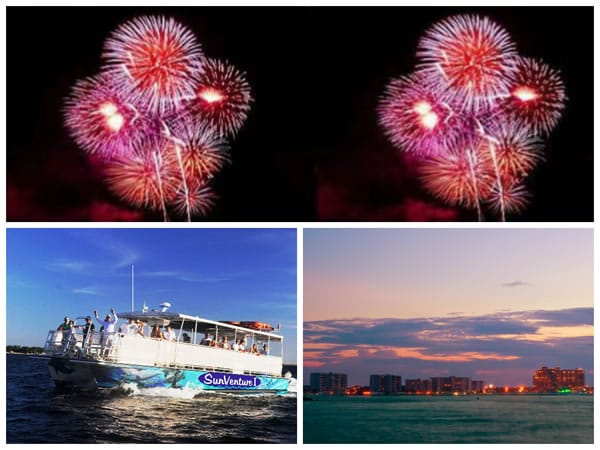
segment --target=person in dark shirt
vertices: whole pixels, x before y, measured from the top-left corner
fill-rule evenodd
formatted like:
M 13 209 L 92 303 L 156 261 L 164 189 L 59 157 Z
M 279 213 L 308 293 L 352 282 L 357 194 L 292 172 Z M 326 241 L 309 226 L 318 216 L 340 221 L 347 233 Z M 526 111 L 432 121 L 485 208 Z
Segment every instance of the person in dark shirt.
M 87 316 L 85 320 L 85 324 L 82 329 L 83 331 L 83 348 L 85 351 L 91 342 L 95 328 L 95 326 L 92 322 L 92 320 L 91 316 Z

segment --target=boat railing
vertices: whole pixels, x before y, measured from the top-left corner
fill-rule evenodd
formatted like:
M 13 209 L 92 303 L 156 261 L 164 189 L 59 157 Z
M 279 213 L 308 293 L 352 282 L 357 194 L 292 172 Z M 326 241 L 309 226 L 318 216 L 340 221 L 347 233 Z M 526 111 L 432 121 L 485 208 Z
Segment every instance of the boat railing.
M 118 359 L 120 343 L 120 336 L 118 332 L 109 333 L 105 332 L 84 334 L 81 330 L 77 329 L 67 331 L 55 330 L 49 330 L 44 349 L 46 354 L 54 356 L 77 357 L 97 359 L 114 360 Z

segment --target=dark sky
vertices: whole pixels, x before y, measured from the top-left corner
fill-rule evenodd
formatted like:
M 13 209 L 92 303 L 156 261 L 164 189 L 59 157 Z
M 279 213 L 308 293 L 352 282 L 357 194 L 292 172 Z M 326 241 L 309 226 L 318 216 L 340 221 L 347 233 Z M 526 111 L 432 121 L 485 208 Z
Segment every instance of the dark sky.
M 248 120 L 232 146 L 233 164 L 218 174 L 214 187 L 220 198 L 206 220 L 233 221 L 287 221 L 346 220 L 392 221 L 413 220 L 477 220 L 472 211 L 449 209 L 423 191 L 410 160 L 388 143 L 377 123 L 375 107 L 389 79 L 412 71 L 418 39 L 429 26 L 446 16 L 459 13 L 478 13 L 488 15 L 508 30 L 522 55 L 542 58 L 551 65 L 561 69 L 570 99 L 561 122 L 546 143 L 546 159 L 529 179 L 532 201 L 525 213 L 510 220 L 541 221 L 593 221 L 593 8 L 413 8 L 319 7 L 285 8 L 266 7 L 190 8 L 71 8 L 9 7 L 7 17 L 7 220 L 39 221 L 161 220 L 160 214 L 136 211 L 109 192 L 100 173 L 68 136 L 62 122 L 62 101 L 76 80 L 99 72 L 103 40 L 122 22 L 141 14 L 162 14 L 175 17 L 194 31 L 208 56 L 226 59 L 247 73 L 255 100 Z

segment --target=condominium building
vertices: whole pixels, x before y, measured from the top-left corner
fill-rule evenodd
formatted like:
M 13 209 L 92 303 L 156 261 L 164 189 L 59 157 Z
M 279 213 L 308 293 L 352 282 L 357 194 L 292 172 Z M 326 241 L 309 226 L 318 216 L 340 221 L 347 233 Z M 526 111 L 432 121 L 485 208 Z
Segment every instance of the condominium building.
M 397 375 L 392 375 L 388 374 L 384 375 L 379 375 L 375 374 L 370 376 L 370 389 L 372 393 L 395 394 L 402 392 L 402 377 Z
M 583 389 L 585 385 L 585 372 L 583 368 L 569 369 L 560 369 L 560 367 L 550 368 L 544 366 L 540 369 L 536 370 L 533 376 L 533 386 L 536 391 L 541 392 L 555 392 L 564 389 L 570 389 L 573 391 L 578 391 Z
M 344 394 L 348 386 L 347 381 L 347 374 L 335 373 L 330 372 L 328 373 L 310 373 L 310 388 L 311 392 L 338 394 Z

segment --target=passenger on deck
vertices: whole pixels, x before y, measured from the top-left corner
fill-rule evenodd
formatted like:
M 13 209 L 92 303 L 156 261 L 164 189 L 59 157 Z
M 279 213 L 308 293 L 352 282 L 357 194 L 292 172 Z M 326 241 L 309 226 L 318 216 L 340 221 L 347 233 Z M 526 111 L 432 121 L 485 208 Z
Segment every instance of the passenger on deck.
M 85 351 L 86 350 L 90 344 L 92 340 L 93 334 L 95 329 L 95 325 L 92 323 L 92 319 L 91 316 L 87 316 L 85 320 L 85 324 L 82 329 L 83 329 L 83 340 L 82 347 Z
M 144 334 L 144 325 L 142 321 L 140 320 L 138 320 L 136 324 L 137 326 L 137 335 L 142 336 L 140 337 L 145 337 Z
M 102 349 L 102 353 L 104 353 L 105 349 L 112 344 L 112 340 L 116 325 L 117 321 L 119 320 L 114 308 L 111 308 L 111 312 L 114 317 L 114 321 L 109 313 L 106 316 L 104 321 L 100 320 L 96 310 L 94 310 L 94 314 L 97 322 L 101 324 L 103 328 L 104 332 L 102 336 L 102 343 L 101 341 Z
M 263 344 L 262 349 L 261 348 L 260 354 L 264 355 L 268 355 L 268 349 L 267 344 Z
M 251 351 L 251 353 L 259 355 L 260 354 L 256 343 L 255 342 L 252 346 Z
M 69 317 L 65 316 L 64 318 L 64 322 L 60 324 L 57 328 L 57 331 L 67 331 L 70 329 L 69 325 L 69 321 L 70 321 Z
M 246 351 L 246 344 L 247 346 L 246 339 L 244 338 L 240 341 L 239 346 L 239 351 L 244 352 Z
M 66 352 L 68 350 L 69 344 L 74 338 L 73 332 L 75 327 L 74 322 L 73 320 L 69 320 L 67 326 L 67 328 L 62 330 L 63 336 L 62 342 L 63 346 L 63 352 Z
M 128 324 L 123 328 L 125 328 L 124 333 L 131 336 L 134 336 L 138 334 L 138 325 L 135 320 L 136 319 L 130 318 Z
M 182 341 L 185 343 L 191 343 L 191 338 L 187 333 L 183 333 L 182 336 Z
M 231 348 L 231 346 L 226 335 L 222 339 L 222 343 L 221 347 L 224 349 L 230 350 Z
M 203 339 L 201 340 L 200 345 L 211 346 L 212 344 L 212 339 L 209 333 L 205 333 L 205 335 Z
M 164 337 L 159 325 L 157 324 L 155 324 L 152 329 L 151 336 L 151 338 L 160 339 L 164 339 Z
M 232 349 L 235 351 L 239 351 L 239 342 L 240 342 L 238 338 L 232 346 Z
M 167 326 L 166 331 L 163 332 L 163 336 L 165 340 L 170 341 L 174 341 L 178 340 L 176 338 L 175 332 L 173 331 L 171 326 Z

